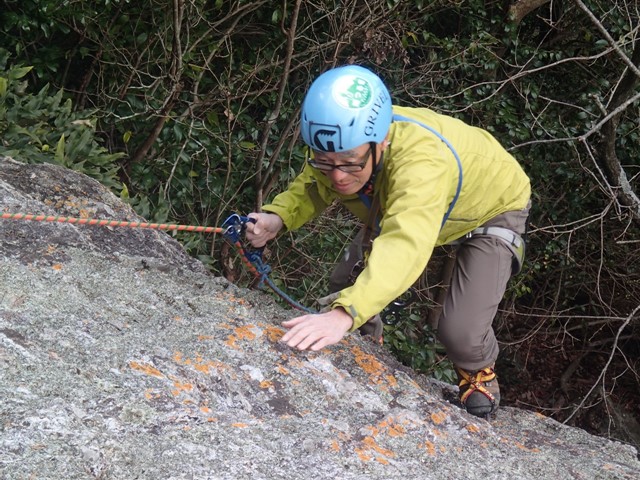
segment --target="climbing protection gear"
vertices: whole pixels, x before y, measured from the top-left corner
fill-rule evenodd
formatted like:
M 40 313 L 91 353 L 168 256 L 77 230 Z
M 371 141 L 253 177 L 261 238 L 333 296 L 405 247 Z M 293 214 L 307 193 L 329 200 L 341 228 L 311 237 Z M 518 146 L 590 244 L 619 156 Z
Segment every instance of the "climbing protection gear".
M 331 69 L 319 76 L 311 85 L 305 97 L 301 112 L 301 134 L 305 143 L 314 150 L 326 152 L 338 152 L 350 150 L 366 143 L 380 143 L 385 139 L 391 123 L 392 109 L 391 98 L 388 90 L 380 78 L 370 70 L 360 66 L 351 65 Z
M 314 310 L 310 309 L 295 301 L 276 285 L 269 277 L 271 270 L 270 266 L 264 263 L 262 257 L 264 248 L 252 249 L 245 249 L 242 245 L 241 239 L 246 229 L 246 224 L 250 222 L 255 223 L 257 219 L 241 216 L 237 214 L 232 214 L 223 223 L 223 232 L 225 236 L 238 250 L 249 270 L 253 272 L 260 280 L 258 287 L 262 289 L 265 283 L 277 294 L 284 300 L 295 308 L 308 313 L 318 313 Z
M 459 396 L 461 402 L 466 408 L 469 413 L 476 416 L 488 418 L 490 414 L 496 411 L 499 405 L 500 399 L 500 393 L 498 381 L 493 366 L 489 366 L 474 372 L 470 372 L 456 367 L 456 372 L 458 376 Z

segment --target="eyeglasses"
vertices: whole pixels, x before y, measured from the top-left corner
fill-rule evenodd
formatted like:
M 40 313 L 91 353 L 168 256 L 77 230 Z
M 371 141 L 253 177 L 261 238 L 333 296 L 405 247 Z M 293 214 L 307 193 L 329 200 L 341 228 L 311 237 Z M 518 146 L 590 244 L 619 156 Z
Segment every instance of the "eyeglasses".
M 368 149 L 358 162 L 349 163 L 336 165 L 322 162 L 318 162 L 310 157 L 310 149 L 306 149 L 306 162 L 312 167 L 325 172 L 329 172 L 335 169 L 348 173 L 354 173 L 362 171 L 365 168 L 372 153 L 372 145 L 370 144 Z

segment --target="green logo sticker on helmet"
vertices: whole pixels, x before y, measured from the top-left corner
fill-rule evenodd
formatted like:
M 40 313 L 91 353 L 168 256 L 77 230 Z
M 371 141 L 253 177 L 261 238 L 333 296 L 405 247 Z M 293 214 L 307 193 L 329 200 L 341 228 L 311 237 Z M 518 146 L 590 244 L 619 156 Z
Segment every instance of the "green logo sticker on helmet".
M 338 104 L 346 108 L 353 109 L 363 108 L 371 102 L 372 96 L 372 89 L 370 84 L 366 79 L 352 75 L 346 75 L 335 82 L 333 89 L 333 94 L 334 98 Z

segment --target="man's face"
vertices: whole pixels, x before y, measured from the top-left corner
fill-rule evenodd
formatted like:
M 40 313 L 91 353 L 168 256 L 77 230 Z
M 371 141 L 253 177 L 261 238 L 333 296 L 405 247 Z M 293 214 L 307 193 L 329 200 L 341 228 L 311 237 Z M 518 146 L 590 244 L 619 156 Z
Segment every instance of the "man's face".
M 314 158 L 310 163 L 315 167 L 320 169 L 331 181 L 334 189 L 340 194 L 345 195 L 356 194 L 371 177 L 373 165 L 372 158 L 372 152 L 370 144 L 364 144 L 351 150 L 343 152 L 328 152 L 314 151 Z M 376 158 L 380 158 L 381 147 L 376 143 Z M 339 166 L 340 168 L 328 169 Z

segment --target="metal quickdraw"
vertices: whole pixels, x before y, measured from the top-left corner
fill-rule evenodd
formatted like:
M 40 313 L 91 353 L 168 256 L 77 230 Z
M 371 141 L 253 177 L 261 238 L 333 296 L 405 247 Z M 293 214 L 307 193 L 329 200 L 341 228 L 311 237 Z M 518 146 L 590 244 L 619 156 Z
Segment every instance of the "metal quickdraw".
M 268 275 L 271 271 L 270 266 L 264 263 L 262 256 L 264 248 L 252 249 L 245 249 L 242 244 L 241 239 L 246 229 L 247 223 L 256 223 L 255 219 L 248 217 L 241 216 L 237 214 L 231 214 L 223 223 L 223 236 L 237 248 L 246 265 L 260 280 L 257 288 L 262 288 L 265 283 L 277 294 L 289 304 L 295 308 L 310 313 L 317 313 L 317 311 L 310 309 L 295 301 L 283 291 L 275 285 Z
M 255 219 L 249 217 L 241 216 L 237 214 L 232 214 L 222 223 L 223 233 L 224 237 L 237 248 L 243 259 L 251 271 L 255 274 L 260 277 L 260 285 L 262 285 L 264 278 L 271 272 L 271 268 L 263 262 L 262 257 L 264 248 L 254 249 L 244 249 L 241 239 L 245 232 L 247 223 L 256 223 Z

